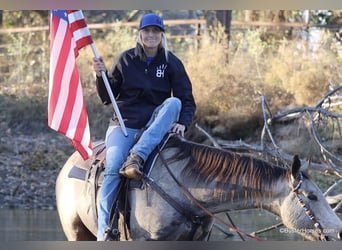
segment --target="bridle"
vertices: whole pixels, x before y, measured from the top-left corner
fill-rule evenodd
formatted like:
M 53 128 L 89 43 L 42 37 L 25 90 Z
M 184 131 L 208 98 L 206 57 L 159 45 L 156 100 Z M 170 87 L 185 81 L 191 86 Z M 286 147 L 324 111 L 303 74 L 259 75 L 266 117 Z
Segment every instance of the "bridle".
M 325 241 L 328 239 L 326 235 L 325 236 L 324 231 L 321 225 L 316 219 L 314 214 L 310 209 L 305 203 L 303 199 L 301 198 L 300 193 L 300 189 L 303 182 L 303 174 L 300 172 L 294 179 L 293 185 L 292 187 L 292 191 L 297 198 L 301 207 L 305 210 L 305 214 L 309 217 L 317 231 L 318 231 L 319 237 L 321 241 Z

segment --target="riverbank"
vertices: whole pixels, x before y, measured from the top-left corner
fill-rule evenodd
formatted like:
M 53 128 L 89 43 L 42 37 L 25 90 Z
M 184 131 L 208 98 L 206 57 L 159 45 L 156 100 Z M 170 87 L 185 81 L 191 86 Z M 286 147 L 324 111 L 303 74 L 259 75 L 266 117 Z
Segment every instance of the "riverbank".
M 74 151 L 74 149 L 66 137 L 53 131 L 33 135 L 13 134 L 8 130 L 0 134 L 0 208 L 11 209 L 40 210 L 56 210 L 55 183 L 60 170 L 68 158 Z M 335 182 L 331 179 L 326 184 L 328 176 L 319 175 L 314 176 L 319 182 L 325 186 L 324 190 Z
M 67 152 L 72 149 L 67 140 L 61 136 L 50 133 L 45 133 L 31 136 L 23 135 L 13 135 L 9 134 L 1 136 L 0 141 L 0 208 L 17 209 L 33 210 L 37 209 L 42 210 L 56 210 L 55 191 L 55 183 L 60 169 L 63 165 L 68 156 Z M 52 155 L 55 157 L 50 157 Z

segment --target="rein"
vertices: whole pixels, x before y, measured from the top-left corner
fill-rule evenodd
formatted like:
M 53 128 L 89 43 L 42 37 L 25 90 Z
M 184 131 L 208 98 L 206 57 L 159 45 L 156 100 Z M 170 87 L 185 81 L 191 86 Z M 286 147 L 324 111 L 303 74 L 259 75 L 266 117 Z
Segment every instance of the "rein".
M 257 237 L 247 233 L 240 230 L 236 227 L 224 221 L 202 205 L 182 184 L 183 183 L 179 182 L 175 175 L 173 174 L 166 161 L 163 155 L 162 154 L 161 150 L 158 146 L 159 151 L 159 155 L 163 164 L 164 165 L 171 176 L 181 190 L 184 195 L 194 204 L 198 207 L 204 212 L 208 215 L 227 227 L 241 235 L 243 235 L 256 240 L 260 241 L 261 239 Z
M 310 219 L 313 223 L 314 227 L 318 230 L 319 236 L 321 241 L 326 241 L 327 239 L 328 238 L 324 235 L 324 231 L 321 225 L 316 219 L 313 213 L 300 196 L 299 191 L 303 182 L 303 177 L 302 173 L 298 173 L 297 178 L 294 180 L 298 182 L 297 183 L 296 186 L 294 183 L 293 186 L 292 191 L 297 198 L 300 204 L 303 208 L 305 211 L 305 213 Z

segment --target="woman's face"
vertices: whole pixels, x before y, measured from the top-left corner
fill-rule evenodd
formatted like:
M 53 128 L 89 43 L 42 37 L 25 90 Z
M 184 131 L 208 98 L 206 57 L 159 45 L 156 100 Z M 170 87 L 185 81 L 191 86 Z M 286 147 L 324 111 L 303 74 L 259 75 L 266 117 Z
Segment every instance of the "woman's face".
M 158 48 L 159 44 L 161 43 L 162 37 L 162 30 L 159 28 L 155 26 L 149 26 L 141 30 L 141 40 L 145 48 Z

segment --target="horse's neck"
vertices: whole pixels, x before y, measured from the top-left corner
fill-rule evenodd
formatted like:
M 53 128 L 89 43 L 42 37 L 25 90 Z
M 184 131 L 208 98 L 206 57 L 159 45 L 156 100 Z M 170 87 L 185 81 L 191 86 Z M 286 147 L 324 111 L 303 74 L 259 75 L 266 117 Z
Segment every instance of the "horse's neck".
M 254 190 L 238 185 L 233 185 L 227 188 L 223 189 L 217 188 L 218 185 L 213 185 L 211 184 L 206 187 L 206 192 L 202 191 L 194 191 L 197 198 L 208 204 L 208 208 L 215 212 L 222 212 L 230 210 L 238 210 L 254 208 L 263 208 L 279 216 L 280 210 L 280 206 L 283 200 L 288 194 L 290 190 L 288 184 L 285 180 L 279 180 L 269 189 L 265 187 L 265 190 Z
M 289 192 L 289 186 L 286 177 L 282 176 L 270 186 L 266 183 L 261 184 L 260 190 L 255 190 L 247 186 L 243 175 L 238 179 L 233 180 L 233 182 L 238 184 L 223 184 L 218 182 L 220 178 L 216 180 L 204 181 L 199 178 L 195 175 L 183 175 L 184 166 L 188 163 L 188 159 L 171 161 L 167 164 L 162 163 L 156 164 L 158 169 L 152 173 L 154 179 L 158 180 L 162 183 L 168 183 L 170 193 L 179 188 L 174 181 L 170 181 L 170 175 L 164 165 L 168 166 L 176 177 L 184 186 L 184 188 L 188 189 L 196 199 L 207 206 L 212 212 L 221 212 L 231 210 L 244 209 L 262 207 L 278 215 L 280 210 L 280 205 Z M 171 158 L 179 153 L 179 151 L 173 148 L 169 148 L 163 151 L 165 159 Z M 178 199 L 182 199 L 182 203 L 188 203 L 188 207 L 193 207 L 192 202 L 186 199 L 184 199 L 185 195 L 179 195 Z
M 276 183 L 271 191 L 267 193 L 267 192 L 259 198 L 258 197 L 258 201 L 255 205 L 255 208 L 262 208 L 267 210 L 273 213 L 273 214 L 280 215 L 280 208 L 283 201 L 289 194 L 291 192 L 290 187 L 287 181 L 283 179 L 284 180 L 280 180 Z

